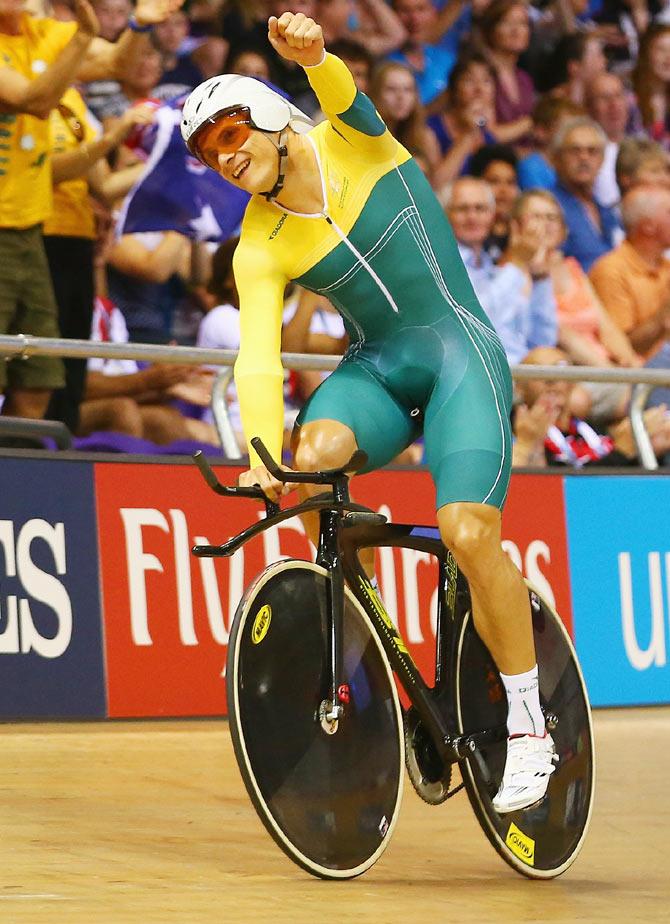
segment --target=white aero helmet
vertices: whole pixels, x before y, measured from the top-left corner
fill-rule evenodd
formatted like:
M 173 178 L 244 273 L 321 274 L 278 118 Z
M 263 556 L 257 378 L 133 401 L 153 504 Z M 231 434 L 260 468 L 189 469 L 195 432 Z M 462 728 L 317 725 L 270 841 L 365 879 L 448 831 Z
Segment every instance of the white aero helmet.
M 309 117 L 277 92 L 260 80 L 250 77 L 233 74 L 225 74 L 210 78 L 194 89 L 187 98 L 183 107 L 181 125 L 182 136 L 191 154 L 201 160 L 195 143 L 201 130 L 230 111 L 245 109 L 249 111 L 252 127 L 265 132 L 281 132 L 278 148 L 279 158 L 279 175 L 277 184 L 266 196 L 275 196 L 283 184 L 286 155 L 286 130 L 288 126 L 301 134 L 314 126 Z

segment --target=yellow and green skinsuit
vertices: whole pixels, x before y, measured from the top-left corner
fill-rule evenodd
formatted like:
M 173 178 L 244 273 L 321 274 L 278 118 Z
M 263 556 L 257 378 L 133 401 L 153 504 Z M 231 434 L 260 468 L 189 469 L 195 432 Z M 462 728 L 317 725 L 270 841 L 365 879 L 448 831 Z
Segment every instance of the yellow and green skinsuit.
M 437 507 L 453 501 L 482 502 L 503 507 L 511 466 L 511 378 L 503 347 L 474 293 L 449 224 L 428 182 L 407 150 L 393 138 L 366 96 L 357 91 L 347 67 L 329 53 L 320 65 L 305 69 L 327 119 L 308 133 L 321 171 L 324 206 L 320 214 L 296 214 L 258 195 L 248 203 L 234 265 L 241 310 L 241 347 L 235 371 L 245 435 L 261 437 L 276 459 L 280 457 L 283 421 L 283 371 L 279 360 L 284 289 L 290 280 L 327 297 L 343 316 L 351 344 L 339 367 L 315 392 L 299 416 L 298 425 L 321 419 L 338 420 L 353 430 L 358 446 L 368 454 L 370 470 L 388 462 L 424 430 L 426 461 L 437 487 Z

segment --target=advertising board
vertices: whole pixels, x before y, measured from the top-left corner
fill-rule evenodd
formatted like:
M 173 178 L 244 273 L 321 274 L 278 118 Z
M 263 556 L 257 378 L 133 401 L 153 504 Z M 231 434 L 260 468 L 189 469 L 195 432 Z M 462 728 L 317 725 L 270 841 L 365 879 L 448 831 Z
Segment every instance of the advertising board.
M 0 511 L 0 717 L 83 716 L 92 717 L 105 715 L 105 694 L 92 464 L 9 458 L 2 460 L 2 505 Z
M 314 557 L 300 521 L 293 519 L 251 541 L 231 559 L 195 559 L 190 550 L 195 543 L 220 543 L 253 522 L 262 512 L 255 502 L 217 498 L 204 484 L 195 466 L 3 458 L 3 495 L 0 522 L 0 717 L 175 716 L 225 714 L 225 669 L 228 635 L 237 604 L 247 583 L 268 564 L 282 557 Z M 503 547 L 523 573 L 554 606 L 574 636 L 594 706 L 670 702 L 670 541 L 667 520 L 669 481 L 665 476 L 573 476 L 515 475 L 503 519 Z M 377 573 L 386 607 L 428 680 L 433 673 L 437 565 L 429 556 L 412 550 L 387 548 L 377 551 Z M 428 473 L 399 469 L 359 477 L 354 484 L 355 499 L 397 522 L 435 523 L 434 492 Z M 234 483 L 240 469 L 221 465 L 217 470 L 223 482 Z
M 312 558 L 313 554 L 300 521 L 294 518 L 254 539 L 230 559 L 195 559 L 189 552 L 194 544 L 221 543 L 262 515 L 258 503 L 218 498 L 204 484 L 195 467 L 101 464 L 95 465 L 101 562 L 109 709 L 110 716 L 173 715 L 216 715 L 225 712 L 225 663 L 228 634 L 237 604 L 247 583 L 268 564 L 281 557 Z M 557 605 L 570 626 L 571 616 L 561 478 L 529 478 L 513 488 L 505 520 L 505 548 L 531 581 Z M 437 565 L 427 554 L 405 549 L 382 549 L 377 552 L 377 569 L 382 595 L 392 619 L 397 623 L 419 667 L 430 679 L 433 671 Z M 434 492 L 428 473 L 412 471 L 379 472 L 356 479 L 355 499 L 399 522 L 435 523 Z M 233 484 L 240 469 L 219 468 L 222 480 Z M 543 515 L 530 519 L 528 508 L 536 507 Z
M 612 476 L 565 479 L 570 567 L 572 581 L 575 641 L 593 704 L 597 706 L 670 703 L 670 532 L 668 521 L 670 479 L 666 477 Z

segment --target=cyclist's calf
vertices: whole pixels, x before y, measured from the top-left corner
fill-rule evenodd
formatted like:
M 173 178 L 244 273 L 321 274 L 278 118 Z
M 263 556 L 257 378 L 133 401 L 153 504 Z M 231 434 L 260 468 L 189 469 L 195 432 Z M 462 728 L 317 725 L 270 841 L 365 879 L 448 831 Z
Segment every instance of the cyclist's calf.
M 521 574 L 503 550 L 501 543 L 501 516 L 497 508 L 485 504 L 465 503 L 453 503 L 438 509 L 438 521 L 443 542 L 451 551 L 468 581 L 473 605 L 473 616 L 478 633 L 489 649 L 499 669 L 506 674 L 520 674 L 533 667 L 535 660 L 528 593 Z

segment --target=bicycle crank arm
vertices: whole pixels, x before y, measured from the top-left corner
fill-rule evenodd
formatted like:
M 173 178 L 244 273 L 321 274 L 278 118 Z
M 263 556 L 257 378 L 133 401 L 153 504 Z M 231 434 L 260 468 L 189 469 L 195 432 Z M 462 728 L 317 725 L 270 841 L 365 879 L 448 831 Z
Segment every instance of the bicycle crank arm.
M 452 753 L 454 759 L 460 760 L 472 754 L 483 746 L 503 741 L 507 738 L 507 729 L 504 724 L 495 728 L 460 736 L 445 740 L 444 744 L 447 751 Z

